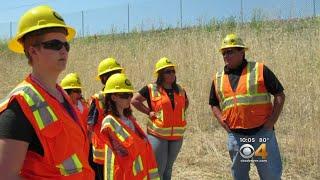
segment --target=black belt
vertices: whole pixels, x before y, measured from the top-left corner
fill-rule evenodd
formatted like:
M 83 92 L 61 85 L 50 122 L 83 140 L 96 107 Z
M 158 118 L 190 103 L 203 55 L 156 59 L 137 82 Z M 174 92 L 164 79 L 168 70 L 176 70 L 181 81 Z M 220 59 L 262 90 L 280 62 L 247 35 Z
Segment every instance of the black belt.
M 230 128 L 231 132 L 236 133 L 243 135 L 254 135 L 263 128 L 263 125 L 260 126 L 255 128 L 247 129 L 231 129 Z

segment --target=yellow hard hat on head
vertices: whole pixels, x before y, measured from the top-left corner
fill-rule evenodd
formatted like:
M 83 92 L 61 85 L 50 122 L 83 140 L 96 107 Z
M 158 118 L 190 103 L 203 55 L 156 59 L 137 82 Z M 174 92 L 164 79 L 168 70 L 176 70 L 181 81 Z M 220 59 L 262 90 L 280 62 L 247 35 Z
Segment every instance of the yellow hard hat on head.
M 157 62 L 155 66 L 155 70 L 154 73 L 157 74 L 159 70 L 160 71 L 162 69 L 169 67 L 175 67 L 175 66 L 168 58 L 164 57 L 159 60 Z
M 82 88 L 81 84 L 80 79 L 77 73 L 70 73 L 68 74 L 62 79 L 60 84 L 63 89 L 80 89 Z
M 235 34 L 229 34 L 223 39 L 220 49 L 221 52 L 223 49 L 237 47 L 244 48 L 246 50 L 248 49 L 243 42 L 242 39 Z
M 24 53 L 24 48 L 20 41 L 18 40 L 28 33 L 41 29 L 55 27 L 62 27 L 66 29 L 68 33 L 69 34 L 65 37 L 68 41 L 70 40 L 75 36 L 76 32 L 72 27 L 66 25 L 62 17 L 55 11 L 51 7 L 42 5 L 43 6 L 38 6 L 29 10 L 22 15 L 19 21 L 16 36 L 12 39 L 9 41 L 8 45 L 9 49 L 15 52 L 20 53 Z
M 117 61 L 113 58 L 108 58 L 103 60 L 99 63 L 98 70 L 98 74 L 97 78 L 99 78 L 100 75 L 113 71 L 117 70 L 121 70 L 122 73 L 123 69 Z
M 115 74 L 114 74 L 107 80 L 103 93 L 107 94 L 110 93 L 123 93 L 134 92 L 133 86 L 132 85 L 130 81 L 125 74 L 121 73 L 117 73 Z

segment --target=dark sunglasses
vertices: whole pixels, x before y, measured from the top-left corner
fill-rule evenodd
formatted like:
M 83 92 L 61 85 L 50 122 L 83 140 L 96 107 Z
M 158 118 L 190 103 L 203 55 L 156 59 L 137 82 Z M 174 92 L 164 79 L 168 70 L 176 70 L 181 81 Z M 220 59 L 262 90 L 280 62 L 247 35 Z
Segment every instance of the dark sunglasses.
M 81 89 L 72 89 L 72 92 L 76 93 L 80 93 L 78 94 L 82 93 Z
M 235 54 L 236 50 L 231 49 L 229 50 L 223 51 L 222 54 L 224 56 L 233 56 L 231 55 Z
M 171 73 L 175 74 L 175 70 L 167 69 L 168 70 L 164 70 L 163 73 L 166 74 L 171 74 Z
M 62 49 L 63 45 L 65 47 L 67 52 L 69 52 L 70 48 L 70 46 L 68 42 L 63 42 L 59 40 L 55 39 L 51 40 L 48 41 L 42 42 L 39 44 L 35 45 L 35 46 L 39 45 L 37 46 L 41 45 L 44 47 L 42 48 L 54 50 L 58 51 Z
M 131 97 L 133 97 L 133 93 L 117 93 L 117 96 L 123 99 L 133 98 Z

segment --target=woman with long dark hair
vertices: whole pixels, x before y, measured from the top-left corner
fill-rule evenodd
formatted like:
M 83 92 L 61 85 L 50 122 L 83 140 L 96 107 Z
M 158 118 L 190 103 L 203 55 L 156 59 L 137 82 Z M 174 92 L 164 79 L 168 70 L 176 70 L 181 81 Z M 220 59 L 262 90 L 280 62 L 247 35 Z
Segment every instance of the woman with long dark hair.
M 105 145 L 104 179 L 108 180 L 111 179 L 121 180 L 126 179 L 134 180 L 151 179 L 159 179 L 157 164 L 153 153 L 152 148 L 147 139 L 147 137 L 136 121 L 132 113 L 130 106 L 130 102 L 133 95 L 133 87 L 125 74 L 118 73 L 111 76 L 107 81 L 103 92 L 105 95 L 105 112 L 106 116 L 102 122 L 101 134 L 103 134 Z
M 135 108 L 149 116 L 149 120 L 147 124 L 147 130 L 148 138 L 153 148 L 157 160 L 160 178 L 166 180 L 170 180 L 171 178 L 172 168 L 175 161 L 181 148 L 183 140 L 183 136 L 186 126 L 186 121 L 184 115 L 189 103 L 184 89 L 179 85 L 176 82 L 175 66 L 168 58 L 164 57 L 157 62 L 155 68 L 155 73 L 157 76 L 156 82 L 149 84 L 141 89 L 133 98 L 131 102 Z M 142 103 L 147 99 L 148 107 Z

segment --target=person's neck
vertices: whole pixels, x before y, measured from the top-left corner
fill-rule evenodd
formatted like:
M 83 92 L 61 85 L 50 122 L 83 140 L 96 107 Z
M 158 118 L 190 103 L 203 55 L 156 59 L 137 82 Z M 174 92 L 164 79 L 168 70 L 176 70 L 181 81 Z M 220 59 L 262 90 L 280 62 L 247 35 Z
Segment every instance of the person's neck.
M 56 98 L 59 102 L 63 102 L 63 97 L 59 90 L 56 87 L 56 81 L 58 77 L 58 75 L 51 75 L 47 73 L 37 72 L 39 71 L 33 71 L 31 74 L 31 78 L 35 81 L 44 89 L 50 94 Z
M 163 88 L 168 89 L 172 89 L 172 85 L 170 84 L 164 83 L 162 84 Z
M 116 106 L 117 110 L 119 113 L 120 118 L 121 117 L 125 117 L 123 112 L 124 110 L 125 109 L 117 105 Z
M 41 83 L 44 86 L 49 89 L 56 89 L 56 83 L 58 76 L 59 75 L 50 75 L 49 73 L 34 71 L 31 74 L 31 76 Z

